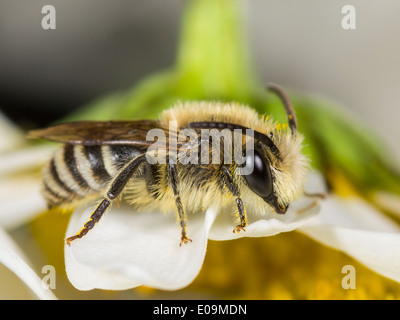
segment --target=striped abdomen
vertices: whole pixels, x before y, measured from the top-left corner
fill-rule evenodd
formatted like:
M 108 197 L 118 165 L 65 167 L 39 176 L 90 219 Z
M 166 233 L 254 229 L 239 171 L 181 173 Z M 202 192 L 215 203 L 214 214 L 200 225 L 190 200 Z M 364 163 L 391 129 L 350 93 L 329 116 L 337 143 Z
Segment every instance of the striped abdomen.
M 136 157 L 140 152 L 136 149 L 132 147 L 119 145 L 111 146 L 106 145 L 102 146 L 89 146 L 65 144 L 57 151 L 44 170 L 43 177 L 43 193 L 49 207 L 60 205 L 81 199 L 88 195 L 101 193 L 105 191 L 108 184 L 128 161 Z

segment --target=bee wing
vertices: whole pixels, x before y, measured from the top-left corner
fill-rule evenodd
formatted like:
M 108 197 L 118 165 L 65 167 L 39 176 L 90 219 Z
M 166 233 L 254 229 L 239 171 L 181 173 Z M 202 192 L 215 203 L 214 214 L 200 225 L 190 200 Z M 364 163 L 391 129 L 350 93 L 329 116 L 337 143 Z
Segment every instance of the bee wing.
M 156 135 L 161 143 L 165 139 L 166 144 L 170 138 L 177 138 L 176 132 L 170 132 L 168 129 L 162 128 L 157 120 L 137 120 L 135 121 L 82 121 L 58 124 L 44 129 L 35 130 L 28 132 L 28 138 L 35 139 L 39 138 L 62 143 L 84 145 L 88 146 L 95 145 L 109 145 L 116 144 L 142 146 L 151 146 L 155 141 L 148 141 L 147 136 L 148 132 L 153 129 L 157 129 L 162 131 L 156 131 L 160 134 Z

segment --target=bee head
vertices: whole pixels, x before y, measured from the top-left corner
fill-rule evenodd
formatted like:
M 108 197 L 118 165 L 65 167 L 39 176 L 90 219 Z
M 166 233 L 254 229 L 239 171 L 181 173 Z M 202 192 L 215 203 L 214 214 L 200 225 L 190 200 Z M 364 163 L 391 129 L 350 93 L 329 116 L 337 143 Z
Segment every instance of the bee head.
M 301 137 L 297 136 L 295 140 L 288 139 L 288 135 L 280 137 L 278 142 L 281 148 L 279 151 L 279 159 L 270 152 L 269 148 L 261 143 L 254 146 L 254 149 L 247 150 L 244 155 L 245 161 L 245 166 L 248 170 L 248 174 L 242 175 L 250 192 L 257 196 L 274 209 L 275 213 L 282 214 L 286 212 L 290 203 L 301 195 L 307 166 L 306 158 L 300 153 L 301 141 Z M 290 144 L 291 141 L 295 143 Z
M 266 158 L 261 152 L 255 148 L 247 151 L 244 156 L 245 160 L 245 167 L 249 169 L 250 174 L 245 174 L 244 177 L 246 181 L 248 186 L 253 192 L 266 201 L 270 198 L 273 193 L 273 183 L 270 165 Z
M 301 195 L 305 178 L 307 166 L 307 160 L 301 153 L 302 136 L 297 133 L 297 119 L 290 100 L 283 90 L 278 85 L 269 85 L 268 88 L 279 95 L 286 110 L 290 132 L 276 129 L 270 132 L 269 136 L 259 132 L 254 132 L 254 137 L 257 142 L 252 149 L 246 151 L 244 155 L 246 167 L 250 169 L 248 174 L 243 175 L 249 189 L 255 194 L 261 198 L 274 209 L 276 213 L 282 214 L 286 212 L 290 203 Z

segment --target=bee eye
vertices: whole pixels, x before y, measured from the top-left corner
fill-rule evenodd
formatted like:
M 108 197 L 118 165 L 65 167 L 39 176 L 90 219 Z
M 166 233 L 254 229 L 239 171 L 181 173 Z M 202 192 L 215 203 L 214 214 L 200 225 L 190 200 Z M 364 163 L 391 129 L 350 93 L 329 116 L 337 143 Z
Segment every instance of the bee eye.
M 271 172 L 269 166 L 257 150 L 252 150 L 246 153 L 246 167 L 254 169 L 249 175 L 244 176 L 251 190 L 261 197 L 264 198 L 268 197 L 272 192 L 272 183 Z

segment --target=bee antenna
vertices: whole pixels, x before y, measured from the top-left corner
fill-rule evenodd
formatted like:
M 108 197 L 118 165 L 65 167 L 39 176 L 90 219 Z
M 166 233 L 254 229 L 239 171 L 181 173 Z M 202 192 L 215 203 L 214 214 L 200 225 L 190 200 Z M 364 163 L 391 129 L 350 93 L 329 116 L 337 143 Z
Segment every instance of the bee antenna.
M 297 121 L 296 114 L 290 99 L 288 95 L 286 93 L 281 87 L 275 84 L 267 84 L 267 89 L 277 94 L 283 103 L 288 119 L 289 126 L 291 130 L 292 135 L 294 135 L 297 131 Z

